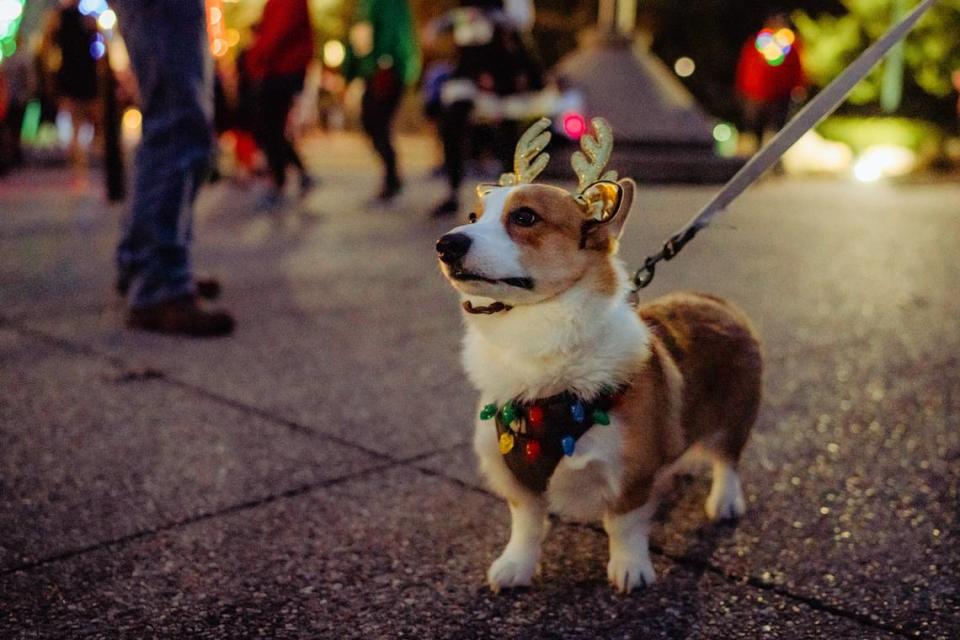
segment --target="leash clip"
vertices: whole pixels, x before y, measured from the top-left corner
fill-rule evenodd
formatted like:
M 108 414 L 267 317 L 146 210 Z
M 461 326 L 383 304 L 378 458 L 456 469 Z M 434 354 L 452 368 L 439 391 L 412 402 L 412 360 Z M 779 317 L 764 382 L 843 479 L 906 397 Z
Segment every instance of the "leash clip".
M 657 261 L 651 256 L 646 259 L 643 266 L 637 270 L 633 279 L 637 290 L 642 289 L 649 285 L 652 281 L 655 275 L 655 265 Z

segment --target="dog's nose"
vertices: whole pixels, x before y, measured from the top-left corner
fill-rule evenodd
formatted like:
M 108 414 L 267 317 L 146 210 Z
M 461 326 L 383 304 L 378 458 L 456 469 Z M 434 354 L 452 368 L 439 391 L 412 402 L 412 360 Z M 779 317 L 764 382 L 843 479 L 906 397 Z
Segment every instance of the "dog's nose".
M 436 245 L 436 250 L 441 261 L 448 264 L 453 264 L 461 260 L 466 254 L 471 244 L 471 238 L 465 234 L 461 233 L 452 233 L 444 235 L 440 238 Z

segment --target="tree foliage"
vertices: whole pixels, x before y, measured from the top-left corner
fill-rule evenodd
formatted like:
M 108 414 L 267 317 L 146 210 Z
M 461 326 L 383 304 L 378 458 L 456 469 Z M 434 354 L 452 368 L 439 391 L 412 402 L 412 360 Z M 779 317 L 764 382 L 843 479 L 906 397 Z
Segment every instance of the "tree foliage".
M 835 77 L 865 48 L 889 29 L 897 0 L 840 0 L 849 13 L 839 16 L 821 14 L 814 16 L 804 11 L 796 11 L 792 16 L 804 42 L 804 58 L 805 68 L 813 83 L 822 87 Z M 923 92 L 935 98 L 946 98 L 953 92 L 951 73 L 960 68 L 960 0 L 940 0 L 921 20 L 904 41 L 904 56 L 908 78 Z M 882 64 L 851 92 L 850 101 L 854 104 L 869 104 L 878 101 L 882 77 Z

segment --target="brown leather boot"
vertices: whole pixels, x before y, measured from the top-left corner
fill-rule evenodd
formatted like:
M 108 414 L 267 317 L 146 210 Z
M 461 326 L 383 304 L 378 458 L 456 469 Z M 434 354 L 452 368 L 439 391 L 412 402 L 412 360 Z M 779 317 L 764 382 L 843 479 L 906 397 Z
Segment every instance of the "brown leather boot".
M 132 309 L 128 312 L 127 321 L 128 328 L 168 334 L 198 337 L 211 337 L 229 335 L 234 327 L 234 320 L 230 314 L 222 310 L 206 311 L 199 306 L 194 296 L 185 296 L 164 302 L 153 306 L 139 309 Z

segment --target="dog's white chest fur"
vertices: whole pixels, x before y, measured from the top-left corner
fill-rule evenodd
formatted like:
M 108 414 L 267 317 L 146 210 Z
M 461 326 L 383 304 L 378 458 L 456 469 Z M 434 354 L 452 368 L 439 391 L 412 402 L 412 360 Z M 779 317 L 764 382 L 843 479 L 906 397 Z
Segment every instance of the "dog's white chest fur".
M 568 390 L 587 397 L 597 394 L 604 385 L 624 382 L 649 350 L 647 331 L 632 308 L 619 300 L 613 303 L 606 301 L 598 309 L 596 300 L 585 300 L 575 291 L 561 299 L 541 304 L 530 310 L 519 307 L 499 317 L 478 319 L 469 323 L 464 345 L 463 361 L 468 374 L 481 393 L 481 402 L 501 405 L 514 398 L 531 399 L 546 397 Z M 551 509 L 574 519 L 593 519 L 599 517 L 617 494 L 623 473 L 621 426 L 614 416 L 610 425 L 595 425 L 577 441 L 574 455 L 563 458 L 551 477 L 546 494 Z M 490 421 L 477 421 L 475 445 L 482 471 L 496 491 L 508 496 L 524 490 L 512 475 L 498 450 L 496 429 Z M 596 311 L 588 317 L 583 312 L 589 303 Z
M 621 428 L 618 421 L 613 420 L 610 425 L 595 425 L 579 439 L 573 455 L 562 459 L 550 480 L 547 490 L 547 498 L 550 509 L 569 518 L 582 521 L 593 520 L 601 517 L 607 505 L 617 497 L 623 473 Z

